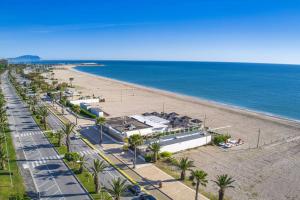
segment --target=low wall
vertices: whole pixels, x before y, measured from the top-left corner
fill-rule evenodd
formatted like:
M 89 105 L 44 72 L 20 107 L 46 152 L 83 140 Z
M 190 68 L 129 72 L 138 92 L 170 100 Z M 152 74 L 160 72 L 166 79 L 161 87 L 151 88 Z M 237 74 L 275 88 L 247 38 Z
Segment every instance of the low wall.
M 99 99 L 97 98 L 95 99 L 89 99 L 75 100 L 70 100 L 70 103 L 76 105 L 80 105 L 80 103 L 99 103 Z
M 174 153 L 177 152 L 185 150 L 194 148 L 208 144 L 211 142 L 211 135 L 206 135 L 208 136 L 203 136 L 203 137 L 191 140 L 180 142 L 164 146 L 161 147 L 161 152 L 166 151 Z

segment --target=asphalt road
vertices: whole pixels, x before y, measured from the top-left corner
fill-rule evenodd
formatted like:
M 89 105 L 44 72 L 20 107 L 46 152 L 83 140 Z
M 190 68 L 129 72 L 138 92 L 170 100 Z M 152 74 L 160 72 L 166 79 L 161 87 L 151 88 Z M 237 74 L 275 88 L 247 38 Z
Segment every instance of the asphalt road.
M 59 156 L 45 137 L 33 119 L 25 104 L 21 101 L 10 84 L 7 77 L 7 73 L 2 74 L 2 87 L 8 107 L 7 109 L 8 119 L 14 142 L 17 151 L 23 153 L 25 159 L 18 160 L 19 164 L 24 168 L 21 170 L 29 171 L 30 176 L 24 176 L 25 184 L 33 182 L 36 192 L 38 192 L 40 199 L 59 199 L 80 200 L 91 199 L 87 193 L 78 182 L 70 170 L 68 169 Z
M 98 153 L 100 152 L 97 150 L 92 150 L 85 142 L 80 139 L 76 139 L 73 134 L 71 137 L 71 151 L 74 152 L 78 152 L 81 156 L 85 155 L 87 168 L 90 168 L 93 164 L 93 160 L 97 159 L 102 160 L 103 160 L 101 156 Z M 107 188 L 111 188 L 111 181 L 112 179 L 116 179 L 119 177 L 122 179 L 127 180 L 127 185 L 131 184 L 128 180 L 113 167 L 111 166 L 105 161 L 108 167 L 107 167 L 103 173 L 99 174 L 99 179 L 101 183 L 101 185 Z M 47 121 L 51 128 L 55 130 L 59 130 L 62 128 L 63 124 L 54 114 L 50 113 L 51 114 L 47 117 Z M 134 199 L 136 198 L 132 193 L 127 191 L 121 198 L 121 199 L 125 200 Z M 49 103 L 50 105 L 50 102 L 46 102 Z

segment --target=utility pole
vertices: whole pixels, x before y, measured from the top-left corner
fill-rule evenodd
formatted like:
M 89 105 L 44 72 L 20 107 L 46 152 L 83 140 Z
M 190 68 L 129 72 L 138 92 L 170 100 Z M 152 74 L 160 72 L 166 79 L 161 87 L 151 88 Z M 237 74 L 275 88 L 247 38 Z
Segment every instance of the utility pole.
M 205 131 L 206 123 L 206 114 L 204 115 L 203 126 L 203 127 Z
M 121 103 L 123 100 L 123 90 L 121 88 Z
M 163 114 L 165 111 L 165 103 L 163 101 Z
M 257 145 L 257 149 L 259 146 L 260 138 L 261 132 L 259 128 L 258 130 L 258 134 Z

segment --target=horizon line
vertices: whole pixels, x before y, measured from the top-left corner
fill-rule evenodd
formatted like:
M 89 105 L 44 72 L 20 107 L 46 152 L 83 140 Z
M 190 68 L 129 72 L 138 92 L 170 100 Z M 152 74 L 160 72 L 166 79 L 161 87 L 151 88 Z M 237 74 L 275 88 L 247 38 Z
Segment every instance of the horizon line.
M 59 59 L 55 58 L 56 59 L 42 59 L 42 57 L 40 61 L 85 61 L 83 60 L 92 61 L 132 61 L 151 62 L 206 62 L 210 63 L 208 62 L 214 63 L 212 62 L 219 63 L 235 63 L 254 64 L 264 64 L 283 65 L 293 65 L 300 66 L 300 63 L 279 63 L 273 62 L 275 63 L 269 62 L 261 62 L 243 61 L 227 61 L 209 60 L 171 60 L 165 59 L 167 60 L 161 59 L 163 60 L 157 59 L 61 59 L 63 58 Z

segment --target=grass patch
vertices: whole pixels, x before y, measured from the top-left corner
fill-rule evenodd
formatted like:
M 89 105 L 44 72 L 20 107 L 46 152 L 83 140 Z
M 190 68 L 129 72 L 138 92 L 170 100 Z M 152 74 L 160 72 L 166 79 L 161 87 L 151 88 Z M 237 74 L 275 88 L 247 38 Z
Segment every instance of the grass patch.
M 112 198 L 109 194 L 109 193 L 105 191 L 101 191 L 101 193 L 97 194 L 94 191 L 94 187 L 93 178 L 90 172 L 88 172 L 85 168 L 84 170 L 81 174 L 77 174 L 77 176 L 78 178 L 87 190 L 92 196 L 94 199 L 99 200 L 111 200 Z
M 9 130 L 6 130 L 5 133 L 7 140 L 9 154 L 10 162 L 9 162 L 11 170 L 12 177 L 12 181 L 13 185 L 11 187 L 10 182 L 10 174 L 8 170 L 8 164 L 7 162 L 6 169 L 7 170 L 0 170 L 0 199 L 8 199 L 13 197 L 20 198 L 25 198 L 26 194 L 24 193 L 26 193 L 22 176 L 21 175 L 17 165 L 16 155 L 12 140 L 11 135 Z

